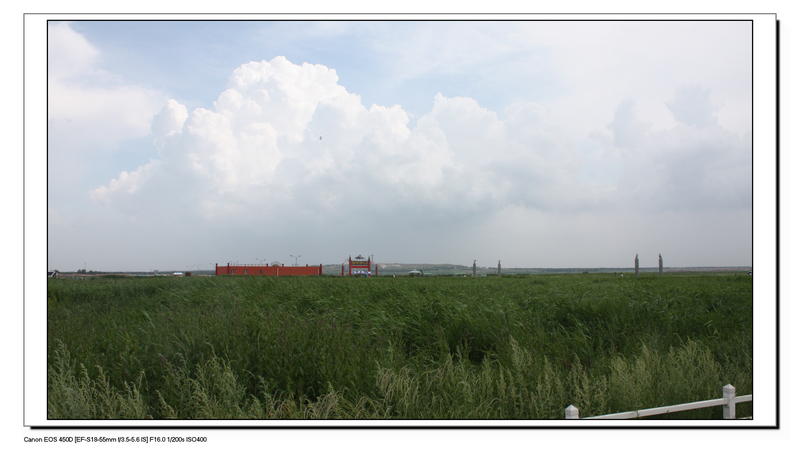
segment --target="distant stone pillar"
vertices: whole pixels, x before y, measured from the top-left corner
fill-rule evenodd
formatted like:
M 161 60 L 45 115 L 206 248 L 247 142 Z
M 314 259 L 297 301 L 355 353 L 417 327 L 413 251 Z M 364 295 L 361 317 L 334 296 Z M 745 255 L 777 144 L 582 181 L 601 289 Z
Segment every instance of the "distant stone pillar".
M 659 276 L 663 276 L 663 260 L 661 254 L 659 254 Z
M 639 263 L 638 254 L 636 254 L 635 261 L 635 277 L 638 277 L 639 271 Z
M 501 267 L 500 260 L 498 260 L 498 277 L 501 277 Z
M 472 276 L 474 278 L 476 278 L 476 260 L 473 261 Z

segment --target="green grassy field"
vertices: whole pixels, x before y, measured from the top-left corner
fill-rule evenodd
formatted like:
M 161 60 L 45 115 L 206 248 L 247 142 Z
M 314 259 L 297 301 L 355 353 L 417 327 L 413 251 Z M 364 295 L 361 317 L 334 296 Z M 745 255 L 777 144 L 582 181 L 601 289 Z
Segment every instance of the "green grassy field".
M 285 277 L 99 278 L 84 280 L 48 280 L 48 417 L 52 419 L 164 418 L 193 419 L 336 418 L 351 419 L 563 419 L 565 406 L 576 405 L 582 417 L 717 398 L 724 384 L 734 384 L 738 394 L 752 393 L 752 279 L 744 275 L 682 274 L 618 278 L 604 273 L 480 278 L 397 278 Z M 662 416 L 666 418 L 721 419 L 722 408 L 716 407 Z M 739 417 L 751 415 L 751 403 L 736 408 Z

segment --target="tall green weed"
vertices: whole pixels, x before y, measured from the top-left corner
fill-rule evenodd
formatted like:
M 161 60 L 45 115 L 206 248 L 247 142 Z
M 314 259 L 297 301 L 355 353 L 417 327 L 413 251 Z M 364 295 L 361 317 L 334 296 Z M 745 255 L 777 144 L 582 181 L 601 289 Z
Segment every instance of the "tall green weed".
M 630 278 L 593 275 L 535 276 L 511 279 L 273 278 L 265 277 L 48 280 L 48 399 L 53 417 L 260 418 L 562 418 L 564 406 L 572 404 L 588 415 L 719 397 L 722 385 L 732 382 L 740 395 L 752 391 L 752 281 L 746 278 L 699 275 Z

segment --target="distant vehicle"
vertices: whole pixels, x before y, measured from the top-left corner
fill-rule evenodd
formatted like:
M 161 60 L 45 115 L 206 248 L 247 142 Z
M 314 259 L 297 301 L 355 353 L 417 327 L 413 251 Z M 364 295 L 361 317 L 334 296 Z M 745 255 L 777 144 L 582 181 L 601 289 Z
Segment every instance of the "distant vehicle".
M 180 276 L 180 277 L 184 276 L 184 273 L 182 272 L 175 272 L 174 271 L 173 276 Z

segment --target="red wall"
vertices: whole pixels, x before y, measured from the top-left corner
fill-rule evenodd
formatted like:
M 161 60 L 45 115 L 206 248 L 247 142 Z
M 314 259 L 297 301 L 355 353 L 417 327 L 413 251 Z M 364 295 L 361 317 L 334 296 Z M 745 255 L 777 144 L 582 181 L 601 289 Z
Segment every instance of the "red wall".
M 322 265 L 310 267 L 307 265 L 304 267 L 294 267 L 258 265 L 231 265 L 216 265 L 216 275 L 231 275 L 232 270 L 235 275 L 275 276 L 299 276 L 322 275 Z

